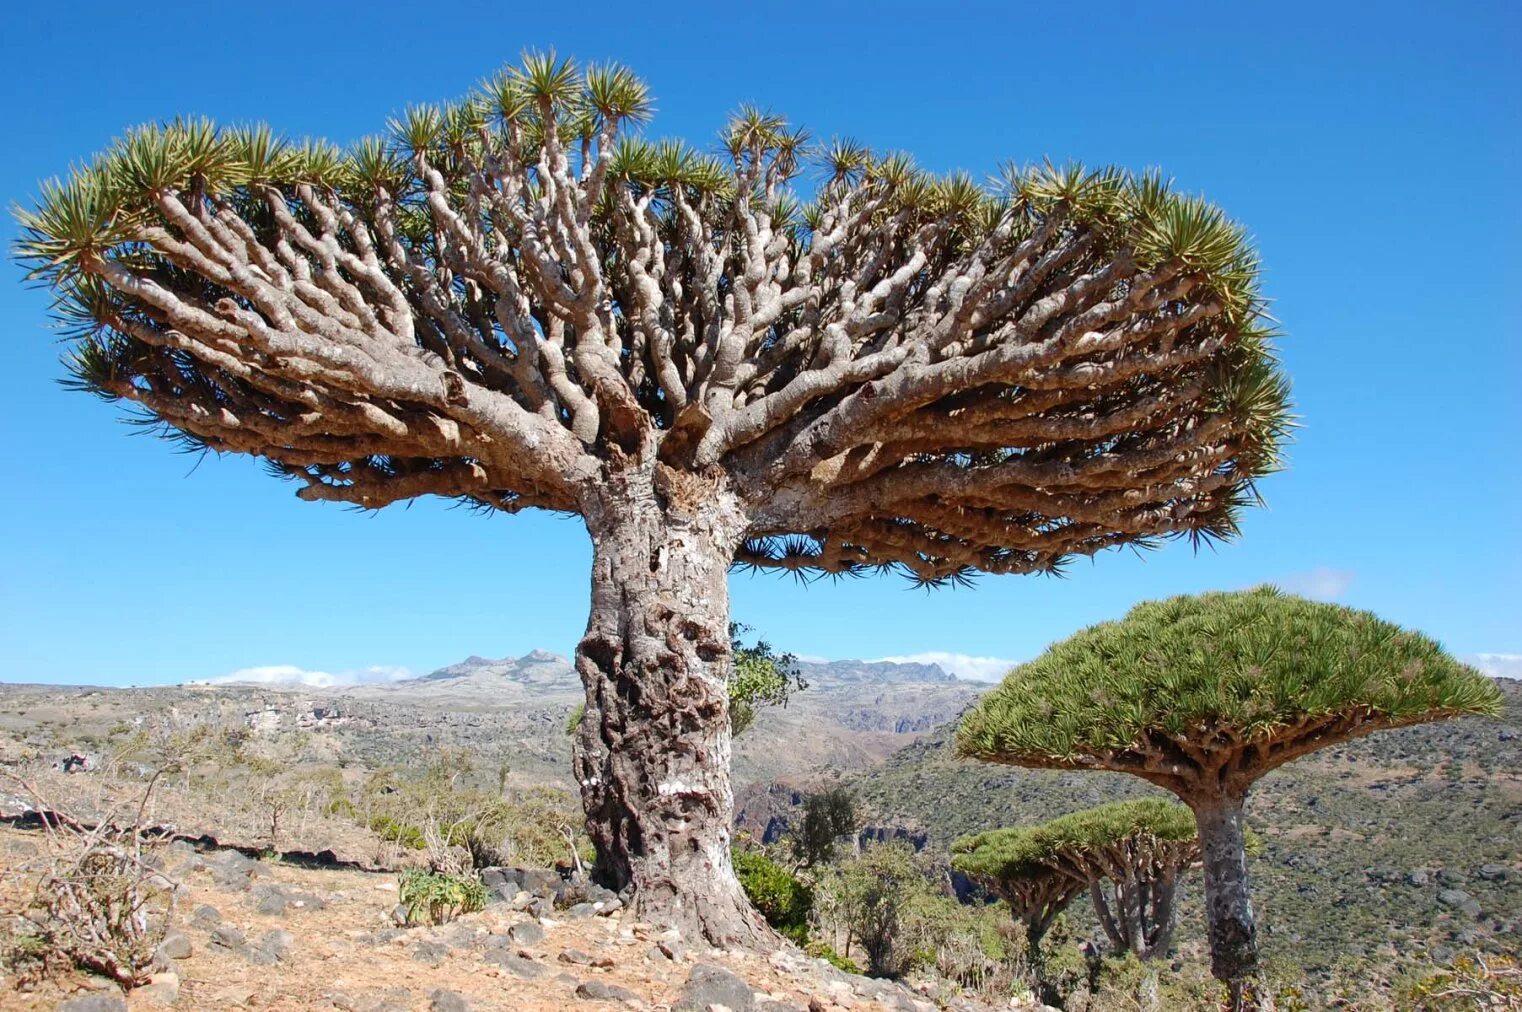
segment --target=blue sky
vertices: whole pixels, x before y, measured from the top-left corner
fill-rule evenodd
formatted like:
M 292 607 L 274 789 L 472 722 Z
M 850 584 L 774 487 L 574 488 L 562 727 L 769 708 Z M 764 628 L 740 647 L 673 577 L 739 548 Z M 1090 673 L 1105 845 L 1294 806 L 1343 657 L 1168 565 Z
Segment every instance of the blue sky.
M 989 173 L 1002 161 L 1051 158 L 1163 167 L 1183 188 L 1204 192 L 1249 226 L 1260 246 L 1303 426 L 1286 471 L 1262 483 L 1270 508 L 1248 515 L 1242 540 L 1198 555 L 1182 543 L 1142 557 L 1114 554 L 1075 566 L 1069 579 L 983 578 L 975 589 L 923 594 L 892 578 L 803 587 L 771 577 L 732 577 L 734 613 L 784 648 L 819 657 L 900 657 L 936 652 L 1000 660 L 952 662 L 966 673 L 988 672 L 1147 597 L 1274 581 L 1425 629 L 1462 654 L 1495 654 L 1495 666 L 1522 664 L 1522 487 L 1514 445 L 1522 424 L 1522 262 L 1520 6 L 1506 2 L 1350 4 L 968 4 L 949 14 L 924 4 L 408 4 L 379 0 L 344 11 L 276 1 L 222 22 L 209 4 L 31 4 L 9 12 L 0 44 L 0 96 L 9 142 L 0 166 L 0 196 L 27 203 L 41 180 L 101 147 L 126 125 L 192 112 L 345 141 L 376 130 L 406 103 L 453 98 L 527 46 L 628 63 L 651 82 L 660 110 L 649 132 L 708 143 L 729 110 L 749 99 L 813 129 L 912 152 L 926 167 Z M 586 619 L 588 543 L 577 521 L 537 516 L 480 518 L 429 500 L 367 516 L 300 501 L 246 458 L 189 458 L 120 424 L 118 409 L 57 387 L 59 347 L 45 325 L 47 298 L 0 264 L 0 474 L 0 679 L 150 684 L 279 665 L 306 672 L 427 671 L 465 656 L 572 650 Z

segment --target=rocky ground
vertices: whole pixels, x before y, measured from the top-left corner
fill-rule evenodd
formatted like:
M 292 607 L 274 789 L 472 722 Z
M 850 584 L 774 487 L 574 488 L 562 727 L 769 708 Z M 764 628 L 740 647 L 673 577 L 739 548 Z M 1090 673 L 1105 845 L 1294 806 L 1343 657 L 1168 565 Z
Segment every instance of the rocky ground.
M 772 953 L 720 952 L 635 921 L 614 900 L 555 907 L 556 880 L 544 873 L 488 875 L 496 883 L 494 904 L 442 926 L 397 926 L 397 876 L 348 868 L 314 868 L 252 859 L 236 851 L 200 851 L 180 841 L 164 851 L 164 871 L 179 884 L 174 926 L 160 948 L 161 973 L 126 997 L 105 981 L 76 974 L 21 993 L 0 980 L 0 1009 L 58 1009 L 65 1012 L 154 1009 L 337 1009 L 359 1012 L 494 1010 L 644 1009 L 677 1012 L 766 1012 L 885 1009 L 927 1012 L 941 1006 L 911 986 L 848 975 L 789 946 Z M 35 837 L 25 830 L 0 829 L 0 856 L 19 861 L 35 847 Z M 960 998 L 947 1007 L 971 1012 L 983 1008 Z

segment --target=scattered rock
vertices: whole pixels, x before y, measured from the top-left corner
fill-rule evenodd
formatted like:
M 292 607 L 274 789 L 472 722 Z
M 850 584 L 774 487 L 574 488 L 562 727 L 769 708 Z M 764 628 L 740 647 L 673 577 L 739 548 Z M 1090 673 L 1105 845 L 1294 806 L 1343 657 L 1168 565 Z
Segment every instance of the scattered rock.
M 597 911 L 591 902 L 582 902 L 570 906 L 565 912 L 567 917 L 574 920 L 588 919 L 596 915 Z
M 561 951 L 557 957 L 560 962 L 575 965 L 592 965 L 594 961 L 592 956 L 580 950 L 572 948 Z
M 481 881 L 486 886 L 493 889 L 511 884 L 515 889 L 519 884 L 516 874 L 516 870 L 497 867 L 489 867 L 482 870 L 481 875 Z
M 574 992 L 577 997 L 588 1000 L 638 1002 L 640 997 L 634 992 L 622 987 L 595 980 L 588 980 L 580 983 Z
M 170 932 L 163 938 L 158 947 L 158 954 L 167 959 L 184 959 L 191 956 L 193 947 L 188 937 L 179 932 Z
M 542 927 L 534 922 L 523 922 L 511 926 L 508 930 L 508 936 L 514 942 L 521 945 L 531 945 L 544 941 L 545 933 Z
M 213 862 L 208 863 L 208 869 L 215 884 L 220 888 L 230 891 L 244 891 L 250 888 L 254 877 L 260 873 L 259 865 L 252 859 L 236 851 L 228 851 Z
M 1438 902 L 1444 905 L 1455 909 L 1469 917 L 1479 917 L 1482 911 L 1478 903 L 1466 891 L 1458 889 L 1444 889 L 1438 893 Z
M 737 975 L 722 967 L 707 963 L 699 963 L 692 970 L 676 1001 L 672 1006 L 672 1012 L 709 1012 L 710 1006 L 721 1005 L 734 1012 L 753 1012 L 755 1005 L 754 995 L 748 983 Z
M 436 967 L 441 964 L 448 955 L 449 949 L 445 946 L 435 942 L 423 941 L 413 949 L 413 959 L 432 967 Z
M 134 1005 L 139 999 L 152 1004 L 172 1006 L 179 998 L 180 977 L 174 972 L 160 972 L 152 975 L 148 984 L 133 991 Z
M 441 988 L 433 991 L 430 995 L 430 1012 L 469 1012 L 470 1005 L 462 994 L 451 990 Z
M 258 947 L 274 956 L 278 960 L 284 961 L 289 952 L 295 941 L 294 936 L 289 932 L 283 929 L 274 929 L 265 933 L 261 938 Z
M 546 968 L 517 954 L 504 950 L 492 950 L 484 957 L 486 962 L 499 966 L 518 977 L 525 979 L 535 979 L 541 977 L 547 972 Z
M 1509 870 L 1506 866 L 1500 864 L 1488 863 L 1481 866 L 1477 871 L 1478 878 L 1489 881 L 1501 881 L 1507 879 Z
M 1418 869 L 1410 872 L 1407 876 L 1407 881 L 1410 885 L 1419 887 L 1426 886 L 1429 881 L 1429 876 L 1425 871 Z
M 126 1002 L 121 997 L 113 995 L 87 995 L 68 999 L 57 1005 L 57 1012 L 127 1012 L 128 1007 Z
M 192 927 L 204 929 L 213 928 L 221 922 L 221 915 L 217 908 L 208 904 L 200 904 L 194 911 L 189 922 Z
M 670 960 L 676 962 L 684 960 L 687 954 L 686 948 L 681 941 L 674 939 L 667 939 L 663 938 L 657 941 L 656 946 L 660 953 Z
M 1441 884 L 1449 886 L 1456 886 L 1465 884 L 1467 881 L 1467 876 L 1455 870 L 1444 868 L 1437 873 L 1438 880 Z
M 279 962 L 279 957 L 274 953 L 256 946 L 249 946 L 241 950 L 241 954 L 246 961 L 257 966 L 269 966 Z
M 457 923 L 448 926 L 440 933 L 439 940 L 440 944 L 456 948 L 470 948 L 476 946 L 482 933 L 479 929 L 469 924 Z
M 246 945 L 246 939 L 242 932 L 236 928 L 229 925 L 216 927 L 212 932 L 209 941 L 211 946 L 234 951 L 242 950 Z

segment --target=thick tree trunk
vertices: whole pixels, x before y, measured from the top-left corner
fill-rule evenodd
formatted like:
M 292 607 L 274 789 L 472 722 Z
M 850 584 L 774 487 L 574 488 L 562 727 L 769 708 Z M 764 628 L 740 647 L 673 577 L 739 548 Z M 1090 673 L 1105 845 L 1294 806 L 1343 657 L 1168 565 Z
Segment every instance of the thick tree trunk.
M 743 524 L 733 501 L 714 488 L 695 488 L 691 478 L 676 486 L 647 469 L 615 474 L 585 513 L 593 544 L 592 606 L 587 631 L 577 649 L 576 664 L 587 693 L 587 709 L 577 735 L 575 763 L 590 834 L 598 852 L 597 877 L 613 889 L 632 888 L 633 914 L 721 946 L 758 942 L 770 936 L 752 909 L 734 873 L 730 853 L 732 804 L 727 683 L 730 655 L 727 571 Z
M 1250 895 L 1245 846 L 1242 797 L 1218 797 L 1191 800 L 1198 827 L 1204 872 L 1208 931 L 1214 976 L 1228 985 L 1234 1010 L 1243 1007 L 1245 989 L 1258 973 L 1258 957 L 1255 921 Z
M 1117 954 L 1129 951 L 1145 962 L 1167 954 L 1172 935 L 1174 881 L 1170 876 L 1156 880 L 1139 880 L 1112 883 L 1113 895 L 1106 893 L 1106 880 L 1096 880 L 1090 885 L 1091 898 L 1102 929 Z

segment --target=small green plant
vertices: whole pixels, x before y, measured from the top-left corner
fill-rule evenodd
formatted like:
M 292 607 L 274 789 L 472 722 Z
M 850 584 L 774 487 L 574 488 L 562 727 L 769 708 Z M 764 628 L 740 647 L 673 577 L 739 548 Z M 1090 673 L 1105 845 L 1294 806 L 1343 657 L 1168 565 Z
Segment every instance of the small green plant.
M 378 814 L 370 818 L 369 827 L 385 840 L 396 843 L 408 849 L 419 850 L 425 849 L 426 845 L 422 831 L 417 827 L 400 822 L 388 815 Z
M 845 972 L 860 975 L 863 971 L 854 961 L 837 953 L 831 946 L 823 942 L 816 941 L 808 943 L 805 947 L 806 954 L 812 957 L 823 959 L 836 968 Z
M 807 941 L 809 915 L 813 905 L 813 890 L 794 876 L 785 868 L 762 853 L 754 851 L 734 850 L 733 857 L 736 874 L 750 901 L 774 929 L 797 944 L 804 945 Z
M 1505 955 L 1473 953 L 1458 956 L 1448 967 L 1437 968 L 1402 987 L 1399 994 L 1410 1008 L 1433 1012 L 1444 1012 L 1473 1009 L 1508 1009 L 1522 1007 L 1522 961 Z
M 486 887 L 478 880 L 416 868 L 402 871 L 399 881 L 399 901 L 405 911 L 407 924 L 443 924 L 463 914 L 481 910 L 486 904 L 489 895 Z

